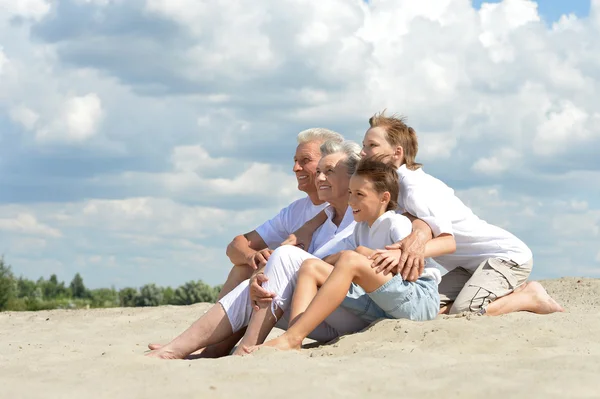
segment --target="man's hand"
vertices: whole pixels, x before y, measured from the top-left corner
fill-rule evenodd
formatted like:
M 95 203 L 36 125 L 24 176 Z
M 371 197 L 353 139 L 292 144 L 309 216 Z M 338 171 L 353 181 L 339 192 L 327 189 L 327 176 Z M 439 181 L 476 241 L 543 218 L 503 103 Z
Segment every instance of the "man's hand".
M 404 280 L 414 282 L 420 277 L 423 272 L 425 263 L 424 260 L 425 246 L 427 241 L 422 239 L 422 238 L 418 233 L 414 232 L 398 243 L 386 246 L 386 249 L 391 250 L 401 250 L 401 255 L 398 264 L 396 267 L 395 272 L 401 275 Z
M 306 250 L 306 245 L 302 242 L 300 240 L 296 235 L 296 234 L 291 233 L 286 240 L 281 243 L 282 247 L 284 245 L 290 245 L 295 246 L 301 249 Z
M 257 251 L 250 255 L 246 258 L 246 262 L 251 268 L 255 270 L 266 265 L 270 256 L 273 251 L 267 248 L 262 250 Z
M 390 273 L 397 274 L 396 270 L 400 260 L 402 253 L 400 250 L 383 250 L 379 249 L 369 256 L 367 257 L 373 260 L 371 267 L 376 269 L 376 273 L 382 273 L 386 275 Z
M 270 303 L 277 294 L 267 291 L 261 285 L 269 279 L 262 273 L 258 273 L 251 277 L 250 281 L 249 290 L 250 299 L 254 305 L 254 309 L 257 310 L 259 309 L 258 303 Z

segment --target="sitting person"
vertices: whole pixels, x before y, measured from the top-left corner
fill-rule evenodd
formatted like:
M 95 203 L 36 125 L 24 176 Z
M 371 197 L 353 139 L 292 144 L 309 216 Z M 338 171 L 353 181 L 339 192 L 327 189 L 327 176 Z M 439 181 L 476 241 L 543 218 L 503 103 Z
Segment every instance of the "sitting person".
M 315 233 L 307 252 L 295 246 L 287 245 L 277 248 L 270 256 L 264 270 L 265 282 L 277 288 L 278 295 L 290 300 L 295 284 L 297 271 L 305 259 L 322 257 L 328 254 L 328 249 L 351 234 L 355 228 L 352 211 L 348 206 L 348 183 L 350 175 L 359 159 L 360 148 L 356 143 L 346 142 L 341 144 L 329 141 L 321 146 L 322 157 L 319 162 L 316 175 L 316 183 L 319 199 L 329 203 L 327 210 L 328 220 Z M 197 350 L 230 339 L 247 325 L 253 313 L 253 308 L 249 293 L 249 281 L 245 280 L 222 298 L 184 332 L 168 344 L 152 351 L 147 355 L 162 358 L 183 358 Z M 313 338 L 322 341 L 330 340 L 344 333 L 358 331 L 367 325 L 364 321 L 350 313 L 341 309 L 334 313 L 311 334 Z M 242 345 L 253 345 L 264 340 L 258 340 L 259 332 L 249 328 L 242 340 Z
M 298 144 L 295 153 L 293 171 L 296 176 L 298 186 L 298 190 L 305 192 L 306 196 L 293 202 L 281 210 L 278 214 L 249 233 L 236 236 L 228 246 L 226 252 L 233 265 L 218 297 L 219 300 L 241 283 L 251 277 L 257 268 L 264 267 L 274 249 L 315 215 L 329 205 L 320 199 L 315 184 L 316 167 L 321 157 L 319 150 L 320 146 L 326 141 L 340 143 L 344 140 L 340 134 L 330 130 L 321 128 L 312 128 L 300 132 L 297 137 Z M 244 332 L 242 331 L 227 340 L 202 352 L 202 357 L 219 357 L 229 354 Z M 159 349 L 163 345 L 152 343 L 147 346 L 152 350 Z M 310 228 L 316 229 L 318 224 Z
M 437 238 L 447 234 L 453 236 L 456 243 L 456 252 L 434 257 L 434 260 L 449 271 L 443 278 L 439 286 L 442 311 L 452 314 L 466 311 L 490 315 L 498 315 L 516 311 L 528 311 L 540 314 L 545 314 L 564 310 L 547 293 L 539 283 L 526 281 L 531 272 L 533 263 L 531 250 L 519 239 L 504 229 L 490 224 L 479 218 L 455 195 L 453 190 L 441 181 L 426 173 L 415 160 L 419 148 L 415 130 L 406 125 L 402 117 L 387 117 L 382 113 L 373 116 L 369 121 L 370 126 L 363 139 L 363 156 L 384 155 L 397 168 L 400 187 L 399 210 L 411 214 L 427 223 Z M 381 266 L 387 271 L 393 270 L 401 254 L 396 244 L 373 255 L 374 264 Z M 405 278 L 410 274 L 417 274 L 415 264 L 410 264 L 412 273 L 406 268 L 401 272 Z
M 282 349 L 299 349 L 303 340 L 332 312 L 342 304 L 369 323 L 381 318 L 406 319 L 421 321 L 435 319 L 439 310 L 439 298 L 437 286 L 441 279 L 440 271 L 434 266 L 426 266 L 422 275 L 416 282 L 404 281 L 400 275 L 384 274 L 374 269 L 368 257 L 377 249 L 401 240 L 412 231 L 411 221 L 406 217 L 396 213 L 398 193 L 398 176 L 394 167 L 377 159 L 365 158 L 359 162 L 356 172 L 350 180 L 350 190 L 349 202 L 356 224 L 353 234 L 332 248 L 333 254 L 322 259 L 309 259 L 303 262 L 299 272 L 297 286 L 292 300 L 291 323 L 286 333 L 264 345 Z M 440 239 L 430 241 L 427 245 L 427 255 L 439 255 L 452 252 L 455 246 L 452 235 L 446 235 Z M 274 308 L 276 317 L 282 314 L 281 305 Z

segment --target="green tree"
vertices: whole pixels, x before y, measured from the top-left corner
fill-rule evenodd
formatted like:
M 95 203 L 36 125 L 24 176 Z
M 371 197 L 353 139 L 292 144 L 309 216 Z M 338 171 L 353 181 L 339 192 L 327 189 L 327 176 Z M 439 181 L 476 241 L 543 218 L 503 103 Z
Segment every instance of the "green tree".
M 217 295 L 214 288 L 206 284 L 202 280 L 190 281 L 179 287 L 175 291 L 174 304 L 179 305 L 188 305 L 200 302 L 215 302 Z
M 162 300 L 161 305 L 168 305 L 175 304 L 174 302 L 175 292 L 172 287 L 167 287 L 163 289 L 163 296 Z
M 30 299 L 37 298 L 41 293 L 34 281 L 21 277 L 19 277 L 17 281 L 17 298 L 26 298 Z
M 89 297 L 89 293 L 84 284 L 83 279 L 79 273 L 76 274 L 70 284 L 70 288 L 73 298 L 84 299 Z
M 0 256 L 0 311 L 5 310 L 10 301 L 14 298 L 15 292 L 15 282 L 14 277 L 12 273 L 11 267 L 4 262 L 4 258 Z
M 119 305 L 119 301 L 118 294 L 114 288 L 100 288 L 89 291 L 91 295 L 92 303 L 92 307 L 115 307 Z
M 158 306 L 161 304 L 163 297 L 162 289 L 154 284 L 147 284 L 141 287 L 139 296 L 137 297 L 136 304 L 138 306 Z
M 119 302 L 121 307 L 132 307 L 136 306 L 137 301 L 137 297 L 139 296 L 138 290 L 130 287 L 126 287 L 119 291 Z
M 53 273 L 47 281 L 42 278 L 38 281 L 38 285 L 41 287 L 43 296 L 45 300 L 50 300 L 62 298 L 68 298 L 70 294 L 68 290 L 65 286 L 64 282 L 59 282 L 56 275 Z

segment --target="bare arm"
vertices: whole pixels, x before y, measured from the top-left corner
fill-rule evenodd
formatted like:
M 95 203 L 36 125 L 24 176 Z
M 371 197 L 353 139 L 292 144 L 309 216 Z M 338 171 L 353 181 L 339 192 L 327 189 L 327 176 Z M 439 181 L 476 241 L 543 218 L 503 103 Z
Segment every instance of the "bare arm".
M 226 254 L 234 265 L 242 265 L 248 263 L 248 259 L 256 253 L 256 252 L 267 248 L 266 244 L 260 235 L 256 231 L 252 231 L 243 235 L 237 235 L 227 247 Z
M 318 214 L 289 236 L 281 245 L 294 245 L 306 250 L 308 249 L 312 240 L 312 236 L 317 229 L 327 220 L 327 216 L 325 212 L 321 210 Z
M 437 237 L 427 242 L 424 253 L 425 257 L 434 257 L 452 253 L 456 251 L 456 244 L 454 236 L 450 234 L 444 233 Z

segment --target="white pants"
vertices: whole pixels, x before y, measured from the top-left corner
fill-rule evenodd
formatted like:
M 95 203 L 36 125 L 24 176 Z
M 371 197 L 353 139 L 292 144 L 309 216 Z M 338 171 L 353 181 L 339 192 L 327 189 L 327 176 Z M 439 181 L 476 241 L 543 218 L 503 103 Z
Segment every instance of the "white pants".
M 267 264 L 264 272 L 268 280 L 263 286 L 267 291 L 273 292 L 277 295 L 272 304 L 284 310 L 284 315 L 275 326 L 286 330 L 289 322 L 289 309 L 297 281 L 297 274 L 303 261 L 316 257 L 294 246 L 286 245 L 278 248 L 272 253 Z M 326 342 L 345 334 L 359 331 L 369 324 L 343 308 L 339 307 L 310 334 L 309 338 L 322 342 Z M 249 294 L 249 280 L 245 280 L 219 301 L 225 310 L 234 333 L 248 325 L 252 312 L 252 305 Z

